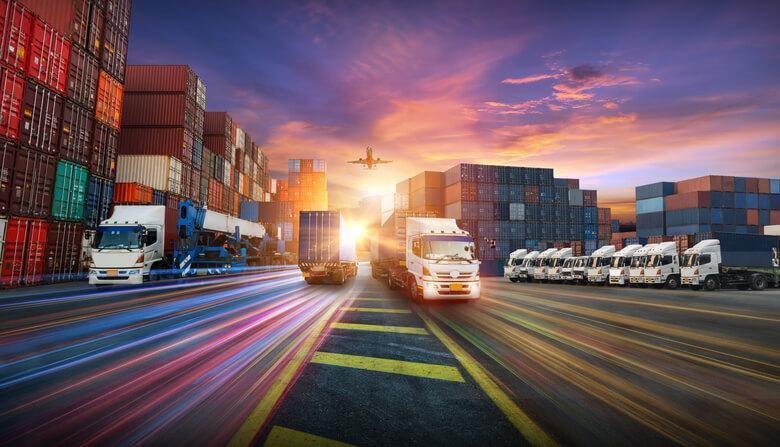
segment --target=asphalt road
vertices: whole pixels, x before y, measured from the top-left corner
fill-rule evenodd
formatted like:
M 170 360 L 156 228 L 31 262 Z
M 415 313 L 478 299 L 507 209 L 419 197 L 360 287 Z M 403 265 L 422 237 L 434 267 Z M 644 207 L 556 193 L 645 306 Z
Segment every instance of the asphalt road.
M 340 445 L 616 445 L 723 444 L 774 445 L 780 424 L 780 291 L 748 292 L 701 292 L 537 284 L 514 284 L 500 278 L 483 278 L 483 298 L 477 302 L 416 305 L 371 279 L 365 266 L 359 277 L 343 286 L 306 286 L 296 270 L 242 276 L 155 283 L 139 287 L 94 289 L 81 284 L 0 291 L 0 445 L 146 444 L 155 445 Z

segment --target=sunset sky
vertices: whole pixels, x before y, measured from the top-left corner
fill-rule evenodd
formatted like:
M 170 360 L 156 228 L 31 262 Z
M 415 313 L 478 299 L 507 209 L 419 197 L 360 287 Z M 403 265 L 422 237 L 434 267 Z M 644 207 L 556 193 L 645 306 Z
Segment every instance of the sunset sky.
M 554 168 L 556 176 L 581 178 L 583 187 L 599 189 L 600 204 L 611 203 L 618 214 L 630 211 L 634 185 L 711 174 L 780 177 L 780 2 L 689 3 L 637 2 L 503 2 L 272 2 L 134 1 L 128 63 L 188 63 L 204 78 L 208 88 L 207 110 L 228 110 L 271 157 L 273 170 L 284 172 L 287 158 L 323 158 L 328 161 L 331 205 L 352 207 L 362 195 L 392 192 L 396 182 L 422 170 L 443 170 L 461 161 Z M 395 160 L 374 173 L 345 162 L 362 156 L 369 143 L 378 156 Z

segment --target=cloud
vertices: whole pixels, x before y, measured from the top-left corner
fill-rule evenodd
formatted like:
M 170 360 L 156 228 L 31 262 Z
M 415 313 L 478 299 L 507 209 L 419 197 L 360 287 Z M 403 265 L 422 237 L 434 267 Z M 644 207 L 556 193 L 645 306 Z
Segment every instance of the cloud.
M 593 98 L 594 94 L 590 93 L 565 92 L 555 92 L 553 94 L 556 99 L 560 101 L 583 101 L 588 100 Z
M 573 67 L 568 70 L 568 75 L 571 80 L 577 82 L 583 82 L 602 77 L 604 74 L 601 70 L 591 65 L 586 64 Z
M 507 78 L 501 81 L 503 82 L 501 83 L 508 84 L 518 85 L 532 83 L 548 79 L 556 79 L 562 76 L 559 72 L 554 74 L 545 74 L 539 75 L 529 76 L 518 78 Z
M 619 107 L 620 106 L 616 103 L 611 101 L 608 101 L 603 103 L 603 107 L 609 110 L 617 110 Z
M 600 123 L 605 124 L 613 124 L 632 123 L 637 120 L 637 114 L 626 114 L 628 115 L 607 116 L 601 117 L 599 120 Z

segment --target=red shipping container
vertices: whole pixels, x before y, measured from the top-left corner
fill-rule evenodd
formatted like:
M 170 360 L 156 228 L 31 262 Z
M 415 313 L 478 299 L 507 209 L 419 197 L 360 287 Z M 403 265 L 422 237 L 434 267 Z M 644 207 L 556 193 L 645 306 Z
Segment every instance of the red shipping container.
M 67 85 L 67 75 L 71 44 L 66 38 L 45 22 L 38 19 L 33 21 L 30 44 L 30 52 L 27 69 L 27 74 L 35 78 L 46 86 L 59 93 L 65 94 Z
M 214 112 L 206 111 L 204 114 L 204 129 L 203 131 L 204 135 L 218 135 L 229 136 L 231 135 L 232 119 L 226 112 Z
M 600 224 L 609 224 L 611 219 L 611 209 L 609 208 L 598 208 L 597 211 L 597 223 Z
M 132 65 L 127 67 L 125 79 L 125 91 L 131 92 L 168 93 L 185 93 L 188 98 L 195 100 L 197 87 L 197 75 L 186 65 Z
M 677 210 L 689 208 L 711 208 L 711 195 L 710 191 L 694 191 L 690 192 L 677 194 L 666 196 L 664 199 L 664 206 L 667 211 Z
M 6 231 L 5 244 L 3 253 L 2 266 L 0 270 L 0 284 L 6 286 L 38 284 L 41 280 L 44 268 L 45 253 L 49 224 L 46 220 L 21 217 L 11 217 L 8 222 Z
M 0 213 L 4 214 L 8 211 L 12 190 L 13 175 L 15 167 L 16 148 L 12 143 L 5 141 L 0 141 Z
M 539 192 L 539 186 L 532 186 L 528 185 L 530 186 L 525 186 L 524 190 L 525 202 L 527 204 L 538 204 L 540 199 Z
M 192 199 L 193 197 L 189 195 L 191 188 L 191 184 L 192 180 L 191 175 L 191 171 L 188 166 L 184 165 L 181 171 L 181 188 L 180 190 L 183 196 L 188 199 Z
M 95 106 L 99 76 L 98 60 L 79 47 L 74 45 L 71 49 L 70 64 L 68 76 L 68 97 L 90 110 L 94 110 Z
M 767 194 L 771 193 L 770 180 L 771 179 L 758 179 L 758 192 L 763 194 Z
M 103 0 L 106 16 L 106 20 L 118 26 L 123 34 L 127 35 L 129 31 L 129 22 L 131 10 L 131 0 Z
M 759 223 L 759 213 L 757 209 L 748 209 L 747 211 L 746 209 L 747 219 L 747 225 L 758 225 Z
M 759 183 L 757 178 L 746 178 L 745 181 L 745 192 L 750 193 L 758 193 L 759 191 L 758 183 Z
M 20 128 L 20 141 L 22 145 L 45 152 L 55 154 L 59 152 L 59 142 L 61 130 L 61 123 L 64 101 L 60 96 L 42 86 L 29 82 L 26 86 L 25 90 L 22 122 Z
M 14 214 L 47 219 L 50 215 L 54 178 L 56 170 L 57 157 L 30 150 L 20 149 L 16 155 L 10 209 Z
M 597 206 L 597 191 L 595 190 L 582 190 L 583 194 L 583 205 L 586 206 Z
M 62 133 L 60 137 L 60 156 L 84 165 L 88 165 L 91 159 L 90 155 L 94 122 L 92 115 L 89 111 L 69 101 L 66 101 L 62 121 Z
M 127 34 L 122 32 L 119 28 L 112 24 L 108 23 L 104 27 L 103 39 L 102 46 L 103 44 L 100 60 L 101 68 L 109 73 L 118 80 L 123 81 L 125 77 L 128 42 Z
M 101 123 L 95 122 L 90 161 L 90 173 L 113 180 L 116 176 L 116 165 L 119 135 L 117 131 Z
M 191 130 L 195 129 L 195 117 L 197 108 L 193 102 L 187 101 L 184 95 L 176 93 L 170 94 L 128 93 L 123 97 L 122 126 L 158 126 L 185 127 Z
M 770 213 L 770 225 L 780 225 L 780 210 L 771 210 Z
M 711 175 L 681 181 L 676 183 L 676 190 L 677 194 L 687 193 L 697 191 L 734 191 L 734 177 L 724 176 L 717 176 Z
M 29 43 L 32 24 L 34 18 L 30 11 L 23 5 L 17 1 L 9 0 L 0 0 L 0 29 L 2 33 L 0 36 L 0 45 L 2 45 L 2 52 L 0 56 L 0 61 L 9 66 L 19 70 L 24 70 L 27 65 L 27 50 Z
M 208 208 L 217 211 L 221 211 L 222 207 L 223 191 L 224 187 L 218 180 L 214 179 L 209 179 L 208 204 Z
M 23 0 L 23 3 L 32 11 L 61 34 L 66 36 L 73 42 L 86 48 L 89 39 L 90 7 L 91 0 Z M 100 9 L 96 7 L 91 9 Z
M 2 91 L 2 99 L 0 103 L 0 136 L 9 139 L 17 140 L 19 133 L 19 127 L 21 119 L 24 93 L 24 80 L 23 76 L 16 72 L 0 66 L 0 87 Z
M 123 86 L 101 69 L 99 77 L 96 105 L 96 118 L 102 122 L 114 128 L 119 128 L 121 115 L 122 106 Z
M 213 153 L 221 157 L 225 157 L 226 154 L 230 152 L 230 148 L 231 142 L 226 136 L 222 135 L 205 135 L 203 141 L 204 147 Z
M 84 227 L 82 224 L 73 222 L 52 221 L 49 226 L 47 241 L 46 258 L 46 276 L 47 280 L 54 282 L 78 279 L 80 270 L 80 260 Z
M 165 155 L 174 157 L 188 164 L 192 162 L 192 153 L 193 143 L 192 134 L 181 127 L 169 128 L 135 127 L 123 127 L 119 135 L 119 155 Z
M 138 183 L 115 183 L 113 193 L 113 202 L 116 204 L 152 204 L 152 188 Z

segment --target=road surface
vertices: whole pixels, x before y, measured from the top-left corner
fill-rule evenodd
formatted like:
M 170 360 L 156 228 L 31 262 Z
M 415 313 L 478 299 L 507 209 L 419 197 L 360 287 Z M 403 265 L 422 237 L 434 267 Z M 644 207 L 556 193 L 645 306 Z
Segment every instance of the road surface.
M 774 444 L 780 424 L 780 292 L 698 292 L 540 284 L 514 284 L 500 278 L 483 278 L 483 298 L 475 303 L 414 304 L 370 278 L 367 267 L 362 265 L 359 277 L 343 286 L 306 286 L 296 269 L 241 276 L 161 282 L 138 287 L 93 289 L 79 283 L 0 292 L 0 442 L 4 445 L 144 444 L 161 445 L 291 445 L 305 443 L 339 445 L 459 445 Z

